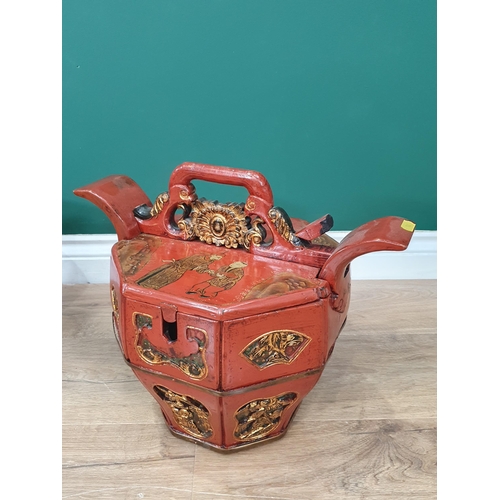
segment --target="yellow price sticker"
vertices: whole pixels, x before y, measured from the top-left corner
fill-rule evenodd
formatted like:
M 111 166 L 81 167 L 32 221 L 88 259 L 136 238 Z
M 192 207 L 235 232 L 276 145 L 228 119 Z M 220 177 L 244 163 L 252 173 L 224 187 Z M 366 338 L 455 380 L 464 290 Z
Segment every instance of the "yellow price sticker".
M 412 232 L 414 229 L 416 225 L 416 224 L 408 220 L 404 220 L 401 225 L 401 229 L 402 228 L 405 230 Z

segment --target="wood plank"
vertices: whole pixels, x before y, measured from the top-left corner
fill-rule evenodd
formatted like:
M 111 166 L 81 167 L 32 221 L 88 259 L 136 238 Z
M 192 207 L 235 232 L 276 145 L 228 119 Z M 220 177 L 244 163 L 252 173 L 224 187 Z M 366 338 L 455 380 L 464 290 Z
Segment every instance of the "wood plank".
M 108 332 L 108 337 L 92 337 L 88 335 L 77 338 L 73 337 L 64 339 L 62 347 L 62 359 L 63 381 L 75 381 L 126 382 L 136 379 L 132 371 L 125 362 L 122 354 L 112 332 Z
M 63 425 L 84 425 L 155 424 L 159 424 L 164 422 L 159 406 L 153 398 L 136 379 L 128 382 L 119 382 L 113 383 L 96 381 L 96 382 L 81 381 L 63 383 Z
M 343 336 L 377 332 L 397 334 L 418 334 L 436 334 L 437 314 L 437 291 L 436 280 L 396 280 L 358 281 L 354 280 L 351 286 L 351 302 L 346 325 L 341 335 Z
M 163 422 L 160 424 L 68 425 L 63 426 L 63 498 L 71 497 L 84 498 L 170 498 L 189 499 L 191 487 L 196 444 L 173 438 Z
M 436 429 L 434 419 L 396 420 L 293 422 L 287 434 L 282 439 L 254 448 L 243 449 L 236 455 L 214 455 L 210 450 L 198 449 L 196 455 L 193 490 L 199 492 L 232 496 L 297 499 L 377 499 L 386 497 L 391 499 L 422 498 L 434 498 L 436 491 Z
M 163 463 L 153 466 L 138 464 L 134 466 L 101 467 L 97 469 L 80 469 L 63 475 L 63 482 L 64 486 L 62 499 L 85 500 L 135 500 L 142 499 L 169 500 L 192 500 L 192 494 L 191 489 L 181 489 L 170 486 L 173 479 L 184 480 L 189 487 L 190 483 L 189 477 L 190 473 L 188 467 L 183 475 L 179 475 L 179 471 L 170 467 L 171 461 L 168 467 Z M 148 473 L 144 475 L 144 467 L 148 467 Z
M 376 332 L 371 335 L 361 334 L 344 336 L 342 332 L 319 381 L 303 402 L 295 416 L 296 420 L 337 420 L 393 418 L 424 418 L 436 416 L 436 336 L 417 334 L 389 335 Z
M 62 302 L 63 313 L 62 324 L 62 329 L 63 339 L 70 337 L 80 338 L 85 337 L 98 338 L 103 337 L 107 338 L 112 334 L 111 311 L 111 307 L 109 285 L 105 284 L 97 284 L 93 285 L 63 285 Z
M 193 462 L 195 454 L 195 444 L 181 439 L 170 440 L 171 435 L 164 423 L 150 424 L 82 425 L 64 425 L 63 430 L 63 449 L 64 455 L 63 470 L 67 470 L 85 467 L 96 467 L 128 464 L 137 462 L 141 463 L 159 461 L 167 459 L 176 460 L 187 460 Z M 128 439 L 122 438 L 128 435 Z

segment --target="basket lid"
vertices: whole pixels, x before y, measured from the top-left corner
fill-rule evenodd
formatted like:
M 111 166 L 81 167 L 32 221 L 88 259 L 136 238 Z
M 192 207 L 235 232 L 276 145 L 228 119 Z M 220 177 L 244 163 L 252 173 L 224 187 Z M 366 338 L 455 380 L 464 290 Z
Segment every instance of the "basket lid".
M 130 240 L 121 240 L 114 245 L 112 254 L 118 270 L 122 277 L 128 293 L 145 301 L 171 303 L 202 316 L 223 318 L 237 317 L 310 302 L 329 295 L 329 286 L 326 281 L 316 278 L 319 270 L 315 267 L 256 255 L 244 250 L 207 245 L 201 242 L 177 240 L 166 237 L 141 234 Z

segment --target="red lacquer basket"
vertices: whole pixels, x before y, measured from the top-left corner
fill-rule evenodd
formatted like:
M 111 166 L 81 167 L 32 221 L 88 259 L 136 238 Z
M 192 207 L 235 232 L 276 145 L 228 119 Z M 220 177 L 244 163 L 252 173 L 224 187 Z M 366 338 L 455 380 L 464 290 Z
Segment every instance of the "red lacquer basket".
M 317 382 L 345 323 L 350 299 L 350 262 L 356 257 L 374 251 L 407 249 L 416 224 L 399 217 L 384 217 L 364 224 L 347 235 L 340 244 L 325 234 L 334 224 L 329 214 L 312 223 L 290 218 L 282 208 L 274 206 L 272 191 L 265 177 L 258 172 L 185 162 L 173 171 L 167 191 L 160 194 L 153 204 L 134 180 L 122 175 L 111 176 L 74 191 L 78 195 L 96 204 L 111 219 L 119 239 L 112 249 L 110 285 L 113 324 L 118 343 L 127 362 L 137 377 L 159 404 L 169 428 L 174 434 L 220 450 L 229 450 L 282 436 L 300 403 Z M 249 194 L 245 203 L 220 203 L 198 198 L 193 183 L 194 179 L 245 187 Z

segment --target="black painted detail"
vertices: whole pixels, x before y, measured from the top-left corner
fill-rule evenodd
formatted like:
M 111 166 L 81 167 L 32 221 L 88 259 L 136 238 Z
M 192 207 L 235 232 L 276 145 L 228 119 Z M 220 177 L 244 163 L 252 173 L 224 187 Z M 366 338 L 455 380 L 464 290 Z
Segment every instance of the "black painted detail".
M 333 217 L 329 214 L 327 214 L 321 222 L 321 234 L 323 234 L 328 231 L 332 229 L 334 222 Z
M 344 328 L 347 320 L 347 315 L 346 318 L 345 318 L 339 331 L 339 336 L 340 334 Z
M 276 206 L 273 209 L 280 213 L 284 220 L 291 229 L 294 230 L 292 222 L 286 211 L 283 208 Z
M 163 334 L 165 337 L 169 342 L 173 342 L 177 340 L 177 322 L 173 322 L 173 323 L 163 320 Z
M 344 277 L 346 277 L 350 270 L 350 264 L 348 264 L 345 269 L 344 273 Z
M 282 208 L 277 206 L 273 209 L 280 213 L 283 219 L 292 231 L 291 238 L 291 243 L 296 246 L 302 246 L 303 243 L 301 239 L 295 235 L 295 230 L 293 226 L 292 222 L 289 216 L 285 210 Z
M 142 220 L 146 220 L 152 218 L 151 213 L 152 207 L 150 207 L 145 204 L 133 208 L 133 212 L 136 217 Z

